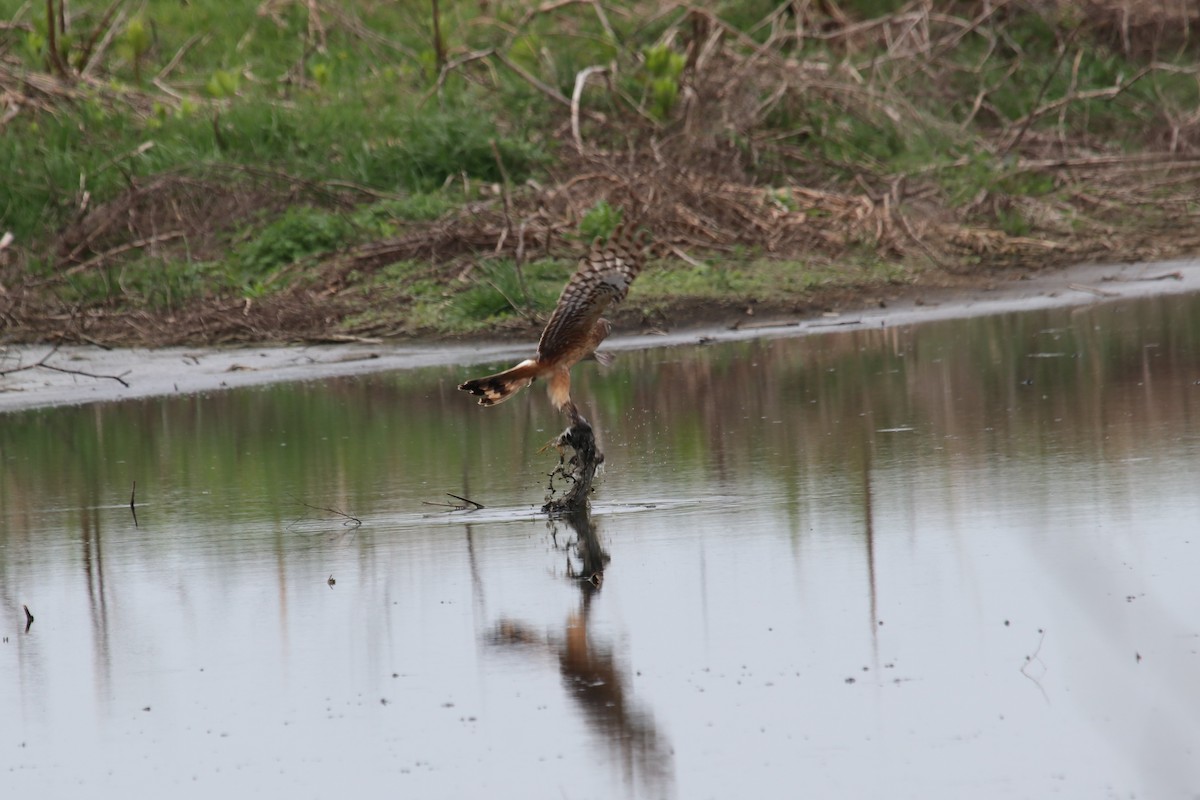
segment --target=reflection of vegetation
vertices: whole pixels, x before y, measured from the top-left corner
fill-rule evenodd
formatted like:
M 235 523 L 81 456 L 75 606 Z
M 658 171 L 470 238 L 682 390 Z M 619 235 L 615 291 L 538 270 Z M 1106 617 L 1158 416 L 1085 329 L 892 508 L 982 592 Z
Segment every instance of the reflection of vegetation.
M 753 341 L 706 348 L 623 354 L 599 381 L 585 364 L 577 384 L 605 437 L 604 450 L 619 467 L 603 475 L 606 497 L 621 497 L 725 482 L 779 482 L 797 493 L 808 480 L 840 480 L 859 461 L 846 455 L 869 442 L 877 467 L 899 452 L 940 462 L 996 452 L 1037 461 L 1049 450 L 1082 460 L 1119 458 L 1155 445 L 1167 450 L 1198 411 L 1194 354 L 1200 346 L 1200 302 L 1186 298 L 1164 298 L 1084 310 L 1056 310 L 925 325 L 916 328 L 855 331 L 798 340 Z M 536 454 L 558 423 L 540 394 L 499 410 L 504 424 L 484 417 L 453 390 L 467 370 L 450 368 L 304 384 L 278 385 L 200 397 L 153 399 L 90 407 L 49 409 L 7 415 L 0 436 L 6 467 L 0 482 L 0 509 L 7 518 L 26 517 L 43 508 L 76 508 L 80 501 L 123 504 L 137 479 L 142 524 L 168 524 L 174 513 L 220 521 L 288 517 L 300 501 L 353 509 L 366 522 L 383 509 L 411 509 L 465 485 L 487 506 L 538 502 L 554 454 Z M 913 453 L 900 437 L 875 431 L 912 426 L 921 444 Z M 215 523 L 212 537 L 231 536 L 231 530 Z

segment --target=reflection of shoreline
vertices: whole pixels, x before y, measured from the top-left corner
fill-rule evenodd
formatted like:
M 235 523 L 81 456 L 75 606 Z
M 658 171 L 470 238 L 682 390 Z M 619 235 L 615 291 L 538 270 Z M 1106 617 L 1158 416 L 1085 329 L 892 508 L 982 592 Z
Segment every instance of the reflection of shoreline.
M 661 797 L 674 796 L 674 772 L 673 753 L 669 742 L 658 732 L 651 714 L 640 708 L 627 690 L 629 675 L 620 669 L 611 643 L 598 641 L 589 632 L 591 604 L 602 586 L 603 570 L 609 559 L 600 542 L 597 531 L 588 514 L 584 513 L 563 518 L 576 536 L 576 541 L 562 545 L 568 550 L 568 577 L 578 582 L 581 594 L 580 607 L 568 615 L 561 638 L 542 636 L 520 621 L 502 618 L 490 632 L 490 642 L 499 647 L 549 649 L 557 658 L 560 672 L 569 696 L 578 704 L 586 724 L 605 742 L 615 763 L 619 765 L 627 785 L 640 787 L 648 796 Z M 573 563 L 570 552 L 573 548 L 579 564 Z
M 0 395 L 0 411 L 207 392 L 290 381 L 307 381 L 456 364 L 466 365 L 502 361 L 523 352 L 522 347 L 502 343 L 432 344 L 401 342 L 390 346 L 347 344 L 311 346 L 210 347 L 100 350 L 92 345 L 59 347 L 58 355 L 75 369 L 106 375 L 129 375 L 129 389 L 110 381 L 82 381 L 71 375 L 32 369 L 6 377 Z M 922 303 L 893 303 L 886 309 L 868 308 L 849 316 L 864 329 L 897 328 L 930 322 L 1096 305 L 1096 297 L 1075 287 L 1103 283 L 1106 292 L 1121 295 L 1105 302 L 1174 296 L 1198 290 L 1200 273 L 1194 260 L 1126 265 L 1087 265 L 1057 270 L 1025 280 L 990 285 L 984 290 L 926 288 L 921 295 Z M 700 338 L 728 342 L 775 336 L 788 338 L 828 333 L 831 325 L 827 319 L 782 317 L 775 326 L 733 329 L 726 325 L 679 329 L 671 333 L 614 336 L 605 343 L 608 350 L 631 351 L 666 345 L 692 345 Z M 28 363 L 46 355 L 44 346 L 10 345 L 5 350 L 11 362 Z M 1149 281 L 1145 277 L 1178 270 L 1181 280 Z
M 917 436 L 930 444 L 919 454 L 922 466 L 959 472 L 965 468 L 991 469 L 989 453 L 1041 462 L 1048 445 L 1080 465 L 1176 451 L 1191 458 L 1177 432 L 1192 427 L 1200 402 L 1194 383 L 1200 297 L 1169 298 L 909 327 L 835 332 L 805 340 L 766 339 L 738 344 L 627 354 L 602 382 L 581 374 L 581 388 L 601 418 L 622 420 L 609 433 L 609 447 L 626 462 L 614 479 L 637 485 L 670 480 L 672 485 L 714 479 L 722 494 L 744 495 L 746 481 L 796 496 L 843 491 L 860 477 L 845 452 L 865 441 L 874 448 L 876 468 L 888 470 L 900 439 Z M 0 500 L 13 515 L 71 503 L 78 486 L 96 485 L 106 502 L 129 494 L 130 479 L 139 479 L 139 500 L 164 499 L 168 490 L 176 501 L 239 522 L 245 509 L 330 497 L 330 487 L 339 487 L 338 500 L 365 514 L 414 508 L 429 497 L 416 481 L 402 481 L 387 495 L 373 490 L 382 476 L 413 475 L 413 453 L 420 453 L 420 480 L 431 485 L 487 485 L 490 493 L 516 491 L 539 444 L 545 404 L 533 401 L 504 412 L 512 425 L 483 425 L 470 404 L 450 403 L 459 369 L 324 382 L 13 415 L 12 425 L 0 426 L 0 452 L 24 455 L 23 467 L 0 478 Z M 1027 469 L 1031 490 L 1045 484 L 1045 477 Z M 385 505 L 384 496 L 408 505 Z

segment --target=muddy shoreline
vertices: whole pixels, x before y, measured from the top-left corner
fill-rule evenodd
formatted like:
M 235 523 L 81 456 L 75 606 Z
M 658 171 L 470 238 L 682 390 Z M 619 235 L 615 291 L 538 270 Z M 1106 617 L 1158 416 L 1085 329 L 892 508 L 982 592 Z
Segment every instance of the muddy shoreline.
M 490 343 L 466 342 L 419 343 L 397 342 L 318 345 L 104 349 L 92 346 L 61 347 L 13 345 L 0 349 L 0 396 L 0 413 L 47 406 L 74 405 L 167 395 L 186 395 L 276 382 L 316 380 L 330 377 L 453 364 L 469 365 L 527 356 L 534 346 L 536 335 L 527 342 Z M 837 314 L 740 318 L 721 325 L 689 326 L 663 332 L 617 332 L 604 345 L 610 351 L 765 337 L 798 336 L 868 327 L 894 327 L 936 320 L 1068 306 L 1081 306 L 1149 296 L 1200 291 L 1200 260 L 1191 259 L 1128 265 L 1084 265 L 975 289 L 941 289 L 892 301 L 886 306 L 843 311 Z M 35 366 L 40 361 L 58 370 Z

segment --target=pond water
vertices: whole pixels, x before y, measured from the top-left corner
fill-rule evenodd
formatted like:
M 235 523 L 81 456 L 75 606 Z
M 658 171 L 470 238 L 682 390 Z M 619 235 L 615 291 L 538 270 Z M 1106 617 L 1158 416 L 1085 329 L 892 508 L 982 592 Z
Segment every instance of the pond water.
M 575 393 L 607 456 L 590 519 L 550 523 L 537 512 L 556 453 L 538 450 L 562 428 L 539 387 L 494 410 L 475 406 L 454 385 L 481 370 L 455 366 L 0 415 L 0 781 L 6 797 L 437 797 L 554 798 L 675 797 L 1185 797 L 1200 791 L 1200 298 L 1178 296 L 911 326 L 623 353 L 612 368 L 579 367 Z M 451 492 L 484 507 L 453 511 Z

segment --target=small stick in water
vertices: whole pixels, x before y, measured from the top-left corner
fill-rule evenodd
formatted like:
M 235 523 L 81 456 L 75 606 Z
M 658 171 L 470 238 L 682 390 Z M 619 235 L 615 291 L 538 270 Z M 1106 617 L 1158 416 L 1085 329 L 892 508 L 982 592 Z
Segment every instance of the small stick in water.
M 136 529 L 138 524 L 135 505 L 136 489 L 136 479 L 133 483 L 129 505 L 135 526 Z
M 27 633 L 31 626 L 34 621 L 34 617 L 30 611 L 27 605 L 23 605 L 24 612 L 26 616 L 27 622 L 25 629 Z
M 455 499 L 476 507 L 475 508 L 476 510 L 485 508 L 482 504 L 468 498 L 459 496 L 452 493 L 446 492 L 447 495 Z
M 425 505 L 436 506 L 448 508 L 451 512 L 458 511 L 463 511 L 472 512 L 486 507 L 484 505 L 468 498 L 447 492 L 446 495 L 459 501 L 461 504 L 444 503 L 427 501 L 421 501 Z

